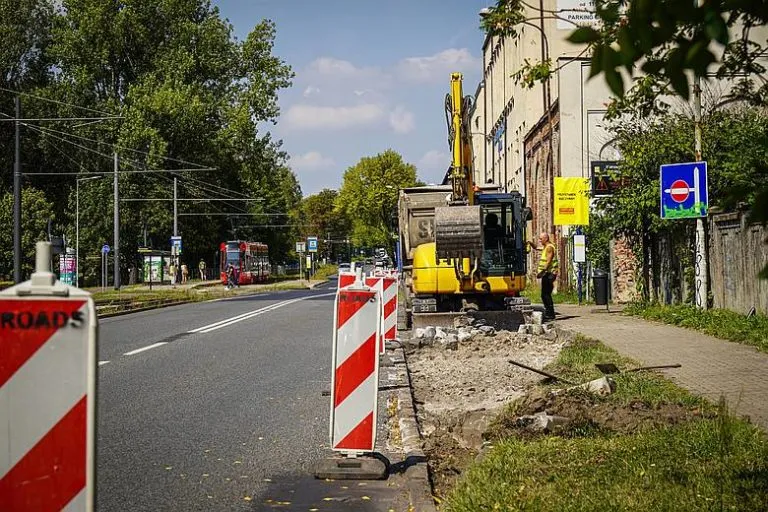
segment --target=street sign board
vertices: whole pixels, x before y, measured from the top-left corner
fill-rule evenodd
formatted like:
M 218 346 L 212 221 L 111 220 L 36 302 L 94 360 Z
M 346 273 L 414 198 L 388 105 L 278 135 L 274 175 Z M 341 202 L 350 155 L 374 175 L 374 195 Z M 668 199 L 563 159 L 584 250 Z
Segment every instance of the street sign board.
M 706 217 L 708 209 L 708 192 L 707 161 L 661 165 L 660 170 L 660 190 L 661 200 L 660 213 L 662 219 L 677 219 Z
M 110 247 L 108 244 L 104 244 L 101 249 L 101 252 L 105 254 L 110 252 Z
M 307 246 L 308 252 L 317 252 L 318 248 L 318 238 L 315 236 L 309 236 L 311 237 L 307 237 Z
M 182 254 L 182 237 L 180 236 L 172 236 L 170 240 L 172 249 L 176 256 Z
M 591 168 L 592 190 L 592 197 L 604 197 L 613 195 L 619 189 L 627 185 L 628 180 L 620 174 L 619 166 L 617 161 L 591 161 Z
M 296 252 L 298 253 L 302 253 L 306 252 L 306 243 L 304 242 L 296 242 Z
M 574 246 L 573 251 L 573 261 L 576 263 L 586 263 L 586 246 L 585 235 L 581 234 L 576 234 L 573 238 L 573 242 Z

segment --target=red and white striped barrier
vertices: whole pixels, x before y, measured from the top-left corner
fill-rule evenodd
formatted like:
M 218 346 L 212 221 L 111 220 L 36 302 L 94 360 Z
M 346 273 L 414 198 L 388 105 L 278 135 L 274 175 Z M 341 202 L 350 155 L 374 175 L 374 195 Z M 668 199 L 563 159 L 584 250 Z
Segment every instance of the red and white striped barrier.
M 376 432 L 379 353 L 376 349 L 379 336 L 381 316 L 380 294 L 359 281 L 337 291 L 334 308 L 333 363 L 330 424 L 331 446 L 332 450 L 353 453 L 373 452 L 375 446 Z
M 382 295 L 382 315 L 380 353 L 385 353 L 385 341 L 393 341 L 397 339 L 397 282 L 394 278 L 383 276 L 366 277 L 366 284 L 371 287 L 379 291 Z
M 96 318 L 93 302 L 88 293 L 56 283 L 51 272 L 37 272 L 32 276 L 32 280 L 0 292 L 0 429 L 0 511 L 40 510 L 93 510 L 94 484 L 95 434 Z M 52 291 L 65 291 L 69 288 L 68 297 L 54 297 Z
M 338 275 L 338 284 L 337 289 L 341 289 L 354 283 L 356 279 L 356 274 L 351 272 L 340 272 Z

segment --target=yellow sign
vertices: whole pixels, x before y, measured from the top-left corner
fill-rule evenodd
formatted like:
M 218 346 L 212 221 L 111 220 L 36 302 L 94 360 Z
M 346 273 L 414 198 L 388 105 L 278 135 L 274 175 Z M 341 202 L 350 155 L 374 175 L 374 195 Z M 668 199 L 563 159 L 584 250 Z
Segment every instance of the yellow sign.
M 554 225 L 589 225 L 589 194 L 590 186 L 589 179 L 568 177 L 554 177 Z

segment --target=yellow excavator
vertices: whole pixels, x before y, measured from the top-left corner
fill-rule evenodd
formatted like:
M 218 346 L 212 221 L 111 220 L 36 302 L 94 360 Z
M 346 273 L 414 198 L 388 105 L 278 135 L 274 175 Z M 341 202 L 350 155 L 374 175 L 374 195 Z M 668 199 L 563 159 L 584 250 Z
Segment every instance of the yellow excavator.
M 413 314 L 425 313 L 512 309 L 531 302 L 518 296 L 526 285 L 526 221 L 531 219 L 531 210 L 525 206 L 525 198 L 518 192 L 502 193 L 498 186 L 476 185 L 473 179 L 474 174 L 470 128 L 471 97 L 462 95 L 462 73 L 451 73 L 451 93 L 446 96 L 446 111 L 452 160 L 442 185 L 401 189 L 398 204 L 398 220 L 407 311 Z

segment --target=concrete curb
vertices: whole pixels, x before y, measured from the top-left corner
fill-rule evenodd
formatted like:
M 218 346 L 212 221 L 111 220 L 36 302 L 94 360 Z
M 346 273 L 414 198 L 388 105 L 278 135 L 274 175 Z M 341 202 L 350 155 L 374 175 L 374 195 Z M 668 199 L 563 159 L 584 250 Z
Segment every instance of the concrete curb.
M 394 349 L 392 359 L 395 367 L 403 367 L 407 388 L 397 390 L 398 406 L 398 419 L 403 450 L 406 454 L 406 459 L 414 461 L 405 471 L 410 501 L 416 512 L 438 512 L 433 497 L 427 462 L 423 450 L 423 442 L 418 424 L 415 407 L 412 395 L 412 385 L 405 355 L 404 349 L 400 346 Z

